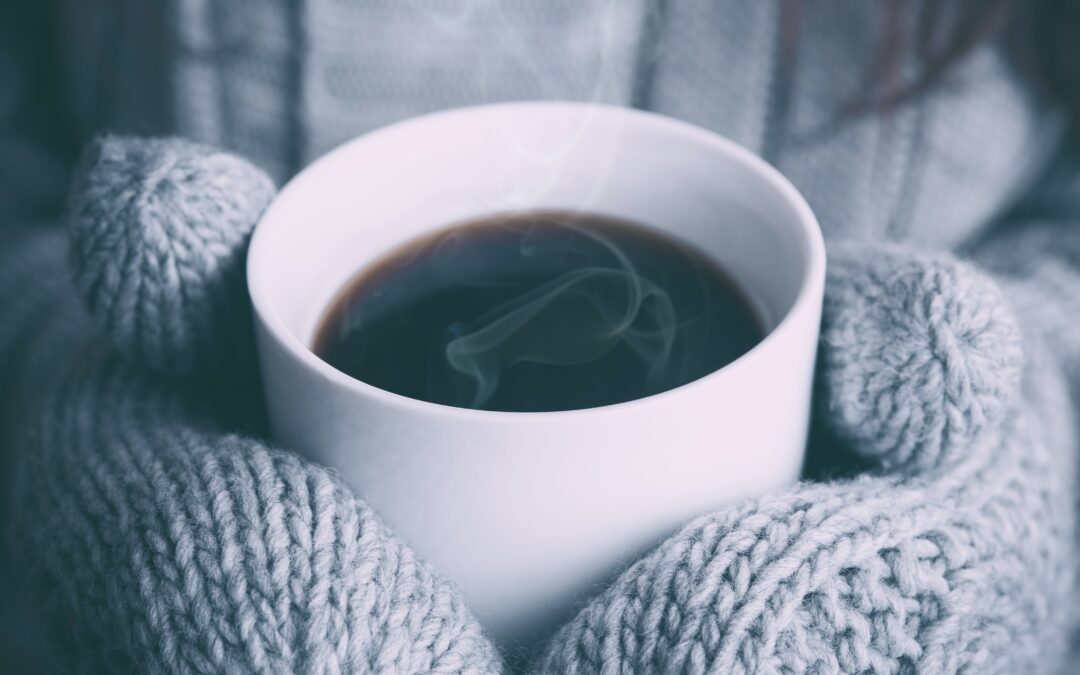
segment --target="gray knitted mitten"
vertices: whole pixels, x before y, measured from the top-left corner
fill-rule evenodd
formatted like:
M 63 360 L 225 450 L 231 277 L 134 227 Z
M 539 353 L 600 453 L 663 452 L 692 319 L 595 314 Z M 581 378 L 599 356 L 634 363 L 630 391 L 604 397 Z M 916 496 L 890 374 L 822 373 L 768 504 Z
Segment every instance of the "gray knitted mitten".
M 57 283 L 33 285 L 35 307 L 53 303 L 44 323 L 24 303 L 4 308 L 4 321 L 45 324 L 13 375 L 13 387 L 40 393 L 20 398 L 15 516 L 19 560 L 68 669 L 155 672 L 496 672 L 503 664 L 451 585 L 418 560 L 332 472 L 266 445 L 251 401 L 255 394 L 241 266 L 247 234 L 273 192 L 268 181 L 237 158 L 181 141 L 112 139 L 90 149 L 75 195 L 70 230 L 75 277 L 104 339 Z M 1061 378 L 1037 341 L 1022 338 L 996 286 L 964 262 L 894 247 L 832 246 L 820 364 L 821 408 L 835 435 L 864 459 L 862 475 L 797 485 L 785 493 L 744 502 L 695 520 L 617 578 L 550 641 L 533 667 L 542 673 L 765 672 L 1036 672 L 1050 669 L 1063 653 L 1072 578 L 1074 450 L 1069 403 Z M 54 244 L 24 246 L 24 267 L 38 277 L 57 266 Z M 17 283 L 19 265 L 7 264 L 0 282 Z
M 873 468 L 861 476 L 827 483 L 812 483 L 699 518 L 629 569 L 554 638 L 540 665 L 542 672 L 889 673 L 1052 673 L 1061 661 L 1071 617 L 1075 455 L 1073 412 L 1062 377 L 1037 344 L 1024 344 L 996 286 L 971 267 L 943 255 L 917 255 L 899 248 L 838 246 L 831 249 L 819 374 L 829 423 Z
M 423 563 L 330 471 L 273 448 L 250 433 L 261 426 L 249 403 L 257 398 L 243 281 L 243 255 L 252 225 L 275 191 L 267 178 L 241 159 L 184 142 L 105 139 L 88 150 L 75 190 L 69 234 L 76 281 L 94 315 L 87 318 L 62 287 L 37 300 L 34 313 L 56 316 L 43 341 L 33 337 L 16 385 L 24 392 L 41 383 L 36 403 L 21 405 L 14 507 L 17 566 L 28 574 L 30 600 L 44 610 L 60 671 L 161 673 L 490 672 L 500 669 L 499 658 L 453 587 Z M 29 246 L 22 257 L 33 259 L 33 278 L 57 276 L 56 248 Z M 98 338 L 100 326 L 113 345 Z M 245 335 L 243 346 L 230 338 Z

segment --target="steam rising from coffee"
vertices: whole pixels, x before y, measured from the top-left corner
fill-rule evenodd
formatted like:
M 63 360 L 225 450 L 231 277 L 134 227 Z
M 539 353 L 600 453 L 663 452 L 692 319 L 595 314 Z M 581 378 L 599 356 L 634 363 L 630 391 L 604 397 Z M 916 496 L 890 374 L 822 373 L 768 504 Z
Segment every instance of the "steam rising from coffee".
M 465 328 L 464 334 L 447 343 L 445 357 L 454 369 L 476 381 L 476 392 L 471 407 L 483 408 L 498 387 L 501 371 L 524 361 L 553 366 L 572 366 L 596 361 L 624 343 L 648 366 L 641 394 L 654 392 L 668 366 L 678 327 L 671 297 L 655 283 L 640 276 L 627 256 L 603 234 L 570 224 L 565 227 L 600 244 L 617 264 L 615 268 L 596 265 L 566 270 L 550 281 L 498 305 Z M 568 260 L 573 238 L 546 240 L 526 231 L 522 235 L 522 255 L 548 257 L 556 267 Z
M 316 341 L 315 352 L 341 370 L 378 387 L 423 400 L 479 409 L 530 411 L 584 408 L 630 400 L 673 388 L 716 370 L 748 350 L 761 336 L 749 306 L 717 267 L 695 250 L 621 221 L 573 214 L 527 213 L 498 217 L 453 228 L 417 242 L 361 275 L 331 310 Z

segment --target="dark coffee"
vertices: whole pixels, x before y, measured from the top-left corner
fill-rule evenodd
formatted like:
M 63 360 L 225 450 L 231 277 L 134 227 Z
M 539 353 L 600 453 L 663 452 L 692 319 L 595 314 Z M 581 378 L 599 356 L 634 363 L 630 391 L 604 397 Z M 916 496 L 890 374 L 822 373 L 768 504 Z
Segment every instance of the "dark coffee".
M 715 371 L 751 349 L 764 333 L 747 300 L 726 275 L 700 251 L 639 225 L 597 216 L 552 212 L 527 212 L 468 222 L 413 241 L 361 271 L 336 297 L 317 331 L 313 351 L 332 366 L 353 377 L 390 392 L 445 405 L 503 411 L 549 411 L 588 408 L 632 400 L 677 387 Z

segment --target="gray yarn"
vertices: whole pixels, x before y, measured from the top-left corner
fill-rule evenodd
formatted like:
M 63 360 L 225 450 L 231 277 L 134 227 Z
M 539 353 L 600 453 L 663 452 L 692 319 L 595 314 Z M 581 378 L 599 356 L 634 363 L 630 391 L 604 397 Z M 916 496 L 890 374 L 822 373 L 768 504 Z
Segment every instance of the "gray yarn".
M 33 552 L 24 562 L 46 606 L 60 605 L 79 626 L 59 646 L 82 672 L 321 672 L 448 673 L 497 671 L 498 658 L 452 586 L 415 558 L 331 472 L 247 438 L 225 434 L 199 421 L 197 404 L 164 383 L 106 356 L 77 368 L 28 431 L 26 442 L 40 453 L 22 468 L 22 508 L 33 514 L 37 527 L 20 529 L 15 551 Z
M 624 572 L 553 638 L 532 667 L 537 673 L 770 672 L 1042 672 L 1060 661 L 1065 649 L 1073 587 L 1075 442 L 1065 381 L 1040 341 L 1027 337 L 1021 383 L 1019 332 L 994 283 L 955 259 L 896 246 L 832 246 L 820 373 L 829 420 L 879 469 L 855 479 L 798 485 L 785 493 L 738 504 L 695 521 Z M 503 666 L 453 587 L 421 564 L 334 475 L 252 437 L 225 433 L 234 423 L 214 405 L 211 380 L 173 380 L 154 374 L 105 346 L 74 307 L 64 310 L 67 346 L 12 337 L 0 349 L 38 367 L 52 355 L 55 373 L 20 427 L 14 518 L 18 563 L 64 667 L 87 672 L 497 672 Z M 84 214 L 69 230 L 76 251 L 113 240 L 117 255 L 98 250 L 100 261 L 142 259 L 158 245 L 155 229 L 121 218 L 143 213 L 100 209 L 112 222 L 90 222 Z M 225 247 L 175 248 L 176 266 L 217 271 L 239 256 Z M 161 358 L 138 333 L 119 332 L 115 349 L 157 364 Z M 162 267 L 142 267 L 142 286 L 163 290 Z M 204 220 L 173 223 L 199 231 L 213 228 L 217 212 L 203 209 Z M 176 157 L 175 141 L 161 141 L 145 149 Z M 181 173 L 221 184 L 217 171 Z M 110 176 L 120 187 L 138 184 L 134 175 Z M 182 256 L 223 257 L 196 267 Z M 116 312 L 120 303 L 98 301 L 95 312 Z M 157 334 L 146 313 L 135 329 Z M 223 288 L 191 278 L 192 289 Z M 157 166 L 151 158 L 117 167 Z M 36 261 L 33 274 L 57 263 Z
M 1071 610 L 1062 601 L 1073 589 L 1071 485 L 1076 467 L 1068 398 L 1059 369 L 1034 344 L 1029 351 L 1021 405 L 1005 407 L 1017 388 L 1017 331 L 991 282 L 940 254 L 923 256 L 894 247 L 840 246 L 831 263 L 823 350 L 827 405 L 841 434 L 869 442 L 862 452 L 888 471 L 830 484 L 808 484 L 696 520 L 629 569 L 555 637 L 536 670 L 543 673 L 673 672 L 754 673 L 1033 673 L 1051 670 L 1061 657 Z M 940 331 L 958 339 L 927 339 Z
M 912 463 L 925 470 L 946 459 L 947 452 L 962 452 L 998 419 L 1017 387 L 1023 359 L 1018 328 L 997 287 L 971 266 L 944 255 L 927 254 L 914 260 L 906 249 L 887 247 L 862 251 L 849 245 L 833 247 L 834 258 L 828 270 L 830 289 L 828 318 L 822 337 L 823 378 L 828 392 L 829 417 L 856 451 L 890 469 Z
M 49 651 L 61 670 L 83 672 L 466 673 L 499 671 L 499 658 L 452 586 L 415 557 L 333 473 L 254 439 L 224 432 L 205 388 L 163 378 L 120 358 L 97 337 L 87 316 L 67 306 L 61 340 L 40 344 L 9 335 L 2 348 L 37 366 L 47 357 L 59 376 L 20 426 L 21 461 L 16 481 L 15 563 L 27 580 L 34 608 L 56 622 Z M 62 272 L 61 248 L 51 247 L 52 256 L 36 258 L 33 274 Z M 67 289 L 58 288 L 42 303 L 62 308 Z
M 190 137 L 241 153 L 281 180 L 341 140 L 406 116 L 467 103 L 532 98 L 601 100 L 645 107 L 714 129 L 765 155 L 804 192 L 827 233 L 831 257 L 819 400 L 835 432 L 872 464 L 866 477 L 800 486 L 703 517 L 627 570 L 543 649 L 537 672 L 1051 672 L 1061 664 L 1066 631 L 1075 624 L 1076 403 L 1080 396 L 1080 166 L 1066 166 L 1064 190 L 1049 199 L 1041 169 L 1061 138 L 1060 116 L 1020 85 L 994 43 L 982 46 L 937 89 L 888 114 L 841 119 L 840 112 L 864 84 L 882 6 L 833 0 L 803 4 L 798 41 L 782 44 L 780 2 L 765 0 L 515 0 L 476 2 L 170 0 L 162 3 L 59 3 L 70 136 L 86 139 L 100 128 Z M 92 264 L 75 255 L 79 288 L 94 309 L 89 318 L 68 284 L 59 232 L 0 233 L 0 432 L 19 470 L 5 522 L 16 531 L 20 570 L 30 574 L 20 624 L 43 619 L 58 672 L 322 672 L 497 671 L 496 656 L 451 589 L 423 566 L 393 564 L 412 557 L 331 474 L 269 447 L 224 408 L 255 388 L 221 390 L 218 382 L 252 351 L 232 293 L 244 237 L 271 188 L 238 160 L 219 154 L 225 167 L 203 165 L 206 150 L 117 139 L 115 162 L 97 176 L 103 201 L 75 200 L 94 227 L 75 226 L 74 246 L 96 250 Z M 61 158 L 19 123 L 35 114 L 1 76 L 2 218 L 38 210 L 60 188 Z M 151 198 L 160 237 L 150 246 L 122 198 L 143 191 L 147 169 L 160 165 L 168 176 L 196 179 Z M 905 246 L 953 247 L 962 243 L 1001 289 L 950 257 L 916 252 Z M 838 244 L 845 239 L 903 241 L 904 248 Z M 1016 385 L 1016 325 L 1023 329 L 1021 383 Z M 182 382 L 151 374 L 146 364 L 187 374 Z M 221 229 L 224 245 L 203 256 Z
M 73 234 L 72 260 L 76 283 L 113 341 L 122 349 L 137 355 L 158 368 L 172 372 L 187 372 L 197 367 L 220 365 L 224 358 L 250 357 L 249 319 L 242 261 L 252 226 L 276 192 L 273 183 L 263 172 L 238 157 L 201 145 L 174 139 L 145 140 L 106 135 L 88 144 L 78 170 L 68 222 Z

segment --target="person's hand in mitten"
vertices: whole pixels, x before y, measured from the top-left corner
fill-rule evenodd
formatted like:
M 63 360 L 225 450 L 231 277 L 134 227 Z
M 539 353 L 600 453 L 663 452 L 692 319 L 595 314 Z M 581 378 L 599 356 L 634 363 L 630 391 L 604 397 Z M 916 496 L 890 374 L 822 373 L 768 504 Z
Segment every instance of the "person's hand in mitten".
M 50 650 L 62 672 L 474 673 L 499 671 L 501 661 L 452 585 L 420 561 L 334 473 L 260 441 L 251 339 L 242 263 L 250 230 L 275 191 L 269 179 L 242 159 L 183 141 L 104 138 L 88 149 L 75 185 L 68 232 L 76 287 L 69 288 L 57 247 L 30 242 L 4 249 L 25 259 L 27 277 L 15 278 L 23 260 L 6 267 L 12 299 L 4 304 L 4 322 L 22 322 L 25 336 L 0 343 L 17 370 L 13 390 L 38 393 L 12 413 L 18 438 L 14 504 L 16 556 L 28 582 L 29 605 L 44 615 Z M 93 316 L 85 317 L 76 295 L 83 295 Z
M 847 245 L 831 247 L 819 368 L 823 421 L 869 468 L 860 476 L 821 483 L 806 482 L 782 494 L 751 501 L 699 518 L 627 570 L 555 637 L 535 670 L 545 673 L 686 672 L 741 673 L 1000 673 L 1042 672 L 1064 654 L 1072 583 L 1074 455 L 1071 406 L 1060 370 L 1034 339 L 1025 341 L 997 285 L 970 266 L 946 255 L 921 253 L 890 246 Z
M 273 189 L 238 159 L 184 142 L 107 139 L 90 151 L 75 197 L 71 229 L 76 278 L 97 322 L 84 322 L 60 285 L 38 301 L 61 303 L 24 320 L 50 335 L 31 348 L 21 373 L 51 373 L 36 403 L 24 403 L 16 502 L 18 541 L 33 592 L 70 660 L 84 670 L 337 672 L 478 672 L 501 669 L 499 659 L 453 588 L 413 556 L 332 473 L 258 441 L 261 427 L 243 402 L 257 400 L 242 271 L 245 239 Z M 1025 343 L 993 282 L 950 257 L 870 245 L 832 247 L 819 376 L 821 414 L 830 428 L 869 468 L 859 477 L 803 484 L 701 517 L 625 571 L 550 640 L 533 669 L 539 672 L 1020 672 L 1062 649 L 1072 516 L 1067 400 L 1056 370 L 1041 363 L 1038 343 Z M 111 338 L 112 348 L 94 336 L 94 325 Z

